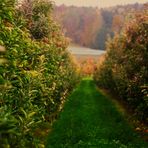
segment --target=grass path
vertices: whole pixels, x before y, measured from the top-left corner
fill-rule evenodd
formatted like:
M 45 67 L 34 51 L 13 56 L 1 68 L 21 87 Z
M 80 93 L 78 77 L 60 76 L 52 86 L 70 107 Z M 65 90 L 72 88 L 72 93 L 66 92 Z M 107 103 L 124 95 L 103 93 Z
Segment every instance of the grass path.
M 148 148 L 148 144 L 143 142 L 127 123 L 111 101 L 107 98 L 97 91 L 95 85 L 92 80 L 84 79 L 81 83 L 69 98 L 65 105 L 63 112 L 61 112 L 60 116 L 53 126 L 53 130 L 49 135 L 46 148 Z

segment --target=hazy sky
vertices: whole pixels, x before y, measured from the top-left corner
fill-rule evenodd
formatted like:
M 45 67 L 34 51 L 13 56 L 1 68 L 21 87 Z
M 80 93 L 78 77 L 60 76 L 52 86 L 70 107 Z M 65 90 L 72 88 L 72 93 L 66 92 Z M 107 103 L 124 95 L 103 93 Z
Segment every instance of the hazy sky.
M 105 7 L 112 6 L 120 4 L 129 4 L 138 2 L 139 3 L 143 3 L 148 2 L 148 0 L 52 0 L 58 5 L 62 4 L 69 5 L 84 6 L 92 6 Z

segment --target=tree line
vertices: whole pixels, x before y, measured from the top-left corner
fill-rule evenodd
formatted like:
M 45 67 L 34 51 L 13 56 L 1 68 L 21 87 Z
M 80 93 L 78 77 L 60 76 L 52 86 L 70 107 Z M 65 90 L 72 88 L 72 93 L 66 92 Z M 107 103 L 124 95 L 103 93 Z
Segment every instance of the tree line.
M 126 103 L 126 108 L 131 111 L 134 116 L 140 120 L 145 122 L 147 125 L 148 121 L 148 113 L 147 115 L 148 107 L 148 41 L 148 10 L 148 5 L 145 5 L 145 8 L 140 12 L 136 12 L 132 20 L 125 25 L 124 30 L 120 34 L 116 34 L 113 39 L 111 39 L 107 42 L 107 46 L 106 48 L 107 52 L 104 57 L 103 61 L 99 64 L 97 69 L 94 75 L 94 80 L 98 86 L 107 90 L 112 94 L 117 97 L 118 101 Z
M 68 42 L 62 33 L 57 23 L 52 19 L 51 15 L 53 7 L 52 2 L 45 0 L 24 0 L 19 3 L 14 0 L 0 0 L 0 54 L 1 52 L 0 61 L 0 112 L 0 147 L 2 148 L 11 147 L 16 148 L 40 147 L 44 147 L 44 140 L 39 138 L 40 134 L 36 134 L 38 128 L 42 128 L 45 123 L 51 122 L 57 117 L 55 117 L 62 108 L 64 102 L 67 97 L 79 80 L 79 75 L 77 71 L 77 67 L 68 51 L 67 50 Z
M 101 49 L 104 50 L 105 48 L 105 43 L 108 37 L 113 37 L 116 32 L 120 32 L 126 21 L 131 17 L 132 17 L 133 12 L 138 11 L 143 9 L 143 5 L 137 3 L 135 4 L 123 6 L 119 6 L 107 8 L 100 9 L 92 7 L 84 7 L 68 6 L 70 7 L 63 5 L 59 6 L 55 6 L 54 11 L 54 17 L 56 21 L 60 23 L 63 28 L 63 32 L 65 32 L 65 35 L 71 39 L 73 43 L 79 44 L 80 45 L 97 49 Z

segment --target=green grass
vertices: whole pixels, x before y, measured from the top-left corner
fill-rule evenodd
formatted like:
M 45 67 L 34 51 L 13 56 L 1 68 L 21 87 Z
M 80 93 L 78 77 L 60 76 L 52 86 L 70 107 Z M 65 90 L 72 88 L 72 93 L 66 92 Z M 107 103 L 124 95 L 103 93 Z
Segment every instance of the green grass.
M 88 79 L 84 79 L 81 83 L 68 99 L 63 110 L 60 115 L 59 119 L 54 123 L 52 132 L 49 135 L 46 147 L 49 148 L 148 148 L 148 144 L 143 142 L 137 134 L 133 130 L 129 125 L 122 115 L 117 109 L 112 101 L 104 96 L 99 92 L 97 90 L 92 80 Z

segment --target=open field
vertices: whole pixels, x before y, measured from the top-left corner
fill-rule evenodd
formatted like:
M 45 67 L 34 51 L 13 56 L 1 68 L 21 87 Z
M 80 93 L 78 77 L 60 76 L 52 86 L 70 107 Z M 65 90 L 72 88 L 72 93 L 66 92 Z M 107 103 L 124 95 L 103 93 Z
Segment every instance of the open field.
M 89 59 L 93 59 L 94 61 L 98 61 L 101 56 L 105 54 L 105 51 L 101 50 L 92 49 L 88 48 L 75 45 L 71 45 L 70 47 L 69 45 L 69 49 L 68 47 L 69 51 L 73 54 L 71 55 L 74 55 L 74 58 L 75 56 L 78 61 L 82 60 L 81 61 Z

